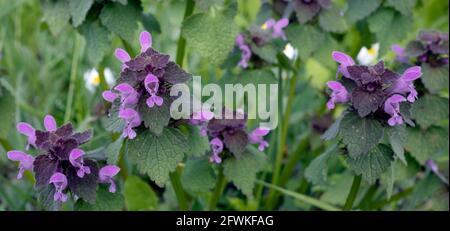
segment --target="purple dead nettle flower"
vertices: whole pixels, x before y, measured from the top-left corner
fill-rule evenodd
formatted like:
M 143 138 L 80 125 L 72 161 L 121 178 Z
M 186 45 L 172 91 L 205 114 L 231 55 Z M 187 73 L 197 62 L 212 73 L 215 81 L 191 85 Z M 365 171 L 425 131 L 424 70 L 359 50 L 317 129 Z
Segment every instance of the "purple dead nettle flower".
M 68 183 L 67 178 L 64 174 L 57 172 L 50 177 L 49 183 L 53 184 L 55 188 L 54 201 L 57 201 L 66 202 L 68 197 L 67 196 L 63 191 L 66 189 Z
M 329 81 L 327 84 L 328 86 L 332 91 L 330 99 L 327 103 L 328 110 L 329 109 L 334 109 L 336 103 L 345 103 L 349 101 L 350 100 L 350 96 L 346 89 L 345 88 L 340 82 L 334 81 Z
M 110 90 L 103 92 L 103 98 L 107 101 L 113 103 L 112 107 L 116 109 L 110 111 L 118 111 L 118 115 L 109 115 L 112 116 L 117 116 L 125 122 L 123 133 L 123 137 L 133 139 L 136 137 L 136 133 L 133 129 L 142 125 L 142 114 L 157 107 L 168 107 L 173 100 L 170 96 L 170 89 L 172 85 L 186 82 L 191 79 L 191 75 L 182 70 L 179 66 L 169 60 L 169 56 L 158 52 L 151 48 L 152 44 L 152 38 L 149 32 L 143 31 L 140 36 L 141 53 L 133 59 L 122 49 L 118 48 L 115 53 L 117 58 L 122 62 L 122 69 L 117 85 Z
M 252 55 L 252 54 L 251 50 L 249 46 L 245 41 L 245 39 L 243 35 L 241 34 L 239 34 L 236 39 L 236 43 L 241 52 L 242 52 L 241 59 L 238 64 L 240 66 L 243 68 L 247 68 L 248 66 L 248 62 L 249 62 Z
M 192 115 L 192 117 L 189 122 L 192 125 L 200 126 L 200 134 L 203 136 L 207 136 L 207 129 L 208 121 L 209 121 L 214 117 L 214 113 L 210 112 L 212 111 L 205 110 L 203 110 L 199 112 L 194 112 Z
M 404 50 L 400 45 L 395 45 L 391 48 L 396 54 L 398 60 L 407 64 L 410 59 L 415 61 L 416 65 L 420 65 L 426 63 L 433 67 L 440 67 L 449 63 L 449 37 L 448 33 L 443 33 L 435 31 L 421 31 L 416 39 L 408 44 Z
M 44 123 L 45 131 L 35 129 L 29 124 L 21 122 L 17 127 L 18 131 L 28 137 L 27 147 L 31 146 L 39 150 L 40 156 L 34 157 L 18 150 L 9 151 L 7 155 L 10 160 L 19 162 L 19 172 L 17 176 L 18 180 L 22 177 L 25 170 L 33 171 L 35 175 L 37 188 L 41 188 L 51 184 L 55 187 L 54 200 L 62 202 L 68 201 L 66 192 L 70 190 L 75 195 L 84 199 L 83 191 L 75 190 L 81 184 L 88 187 L 96 188 L 98 183 L 103 181 L 98 179 L 98 170 L 97 163 L 92 160 L 84 158 L 85 152 L 78 147 L 91 139 L 92 133 L 90 130 L 79 133 L 75 133 L 70 123 L 58 127 L 56 121 L 50 114 L 44 117 Z
M 391 117 L 388 121 L 388 125 L 393 126 L 403 124 L 403 119 L 401 115 L 400 114 L 400 103 L 405 102 L 406 100 L 405 96 L 395 94 L 397 95 L 393 95 L 386 100 L 384 104 L 384 111 L 390 115 Z
M 331 97 L 327 104 L 328 109 L 333 109 L 336 103 L 345 103 L 349 102 L 353 108 L 357 111 L 360 117 L 365 117 L 380 111 L 389 115 L 388 124 L 392 126 L 403 124 L 404 121 L 400 111 L 400 104 L 407 101 L 411 103 L 415 101 L 418 96 L 414 86 L 413 81 L 419 78 L 422 74 L 419 66 L 412 67 L 408 69 L 401 75 L 394 72 L 386 68 L 383 61 L 378 62 L 375 66 L 356 65 L 353 59 L 349 56 L 340 52 L 332 52 L 332 58 L 339 63 L 337 78 L 340 72 L 343 77 L 342 81 L 330 81 L 326 84 L 332 92 Z
M 264 151 L 269 145 L 268 142 L 263 139 L 263 137 L 267 135 L 270 131 L 270 129 L 261 127 L 262 128 L 257 128 L 249 134 L 249 142 L 252 144 L 259 144 L 258 148 L 260 151 Z
M 248 144 L 259 144 L 259 150 L 263 151 L 268 146 L 267 142 L 263 140 L 263 137 L 268 134 L 270 130 L 265 128 L 257 128 L 249 134 L 246 130 L 246 125 L 247 119 L 245 113 L 234 112 L 224 109 L 222 113 L 222 119 L 213 118 L 213 114 L 207 113 L 202 116 L 208 116 L 209 118 L 203 120 L 196 120 L 197 124 L 200 121 L 203 126 L 206 124 L 206 133 L 210 139 L 210 144 L 212 152 L 210 159 L 212 163 L 220 164 L 227 153 L 233 154 L 237 159 L 243 154 Z M 232 115 L 232 119 L 227 119 L 226 115 Z
M 7 156 L 10 160 L 19 162 L 19 171 L 17 177 L 17 179 L 21 179 L 23 176 L 24 171 L 27 170 L 32 171 L 33 167 L 34 157 L 21 151 L 20 151 L 14 150 L 16 151 L 11 151 L 7 153 Z
M 404 48 L 397 44 L 393 44 L 395 45 L 392 45 L 391 49 L 396 55 L 396 60 L 402 63 L 408 63 L 409 61 L 409 59 Z
M 327 9 L 331 7 L 331 1 L 329 0 L 292 0 L 295 12 L 300 23 L 303 24 L 308 22 L 314 18 L 321 10 L 322 9 Z
M 239 34 L 236 38 L 236 45 L 241 52 L 241 59 L 237 65 L 243 68 L 248 68 L 250 60 L 251 60 L 253 53 L 251 49 L 253 45 L 257 47 L 262 47 L 273 40 L 278 39 L 287 40 L 286 36 L 283 29 L 288 26 L 289 22 L 288 18 L 283 18 L 277 21 L 273 19 L 268 20 L 261 26 L 255 26 L 251 27 L 248 33 L 243 34 Z
M 109 192 L 114 193 L 116 192 L 116 187 L 115 183 L 112 178 L 116 175 L 117 175 L 120 170 L 120 168 L 114 165 L 108 165 L 99 170 L 99 179 L 101 183 L 108 183 L 110 184 L 109 188 Z
M 262 27 L 263 30 L 267 30 L 272 31 L 272 37 L 275 38 L 280 38 L 284 40 L 287 40 L 286 36 L 283 30 L 284 28 L 288 26 L 289 22 L 290 21 L 286 18 L 282 18 L 281 20 L 275 21 L 274 19 L 270 19 L 265 22 Z
M 210 158 L 210 162 L 218 164 L 220 164 L 222 161 L 221 157 L 218 155 L 223 152 L 223 143 L 219 138 L 215 138 L 211 140 L 210 145 L 212 150 L 212 154 Z

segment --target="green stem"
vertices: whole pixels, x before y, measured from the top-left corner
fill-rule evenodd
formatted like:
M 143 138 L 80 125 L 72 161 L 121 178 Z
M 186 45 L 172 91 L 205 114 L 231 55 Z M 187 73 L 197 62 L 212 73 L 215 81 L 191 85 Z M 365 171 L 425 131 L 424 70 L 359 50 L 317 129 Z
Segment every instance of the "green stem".
M 380 185 L 374 184 L 367 191 L 359 205 L 356 207 L 362 210 L 371 210 L 371 206 L 373 201 L 373 198 L 379 186 Z
M 136 53 L 135 53 L 133 48 L 132 47 L 126 40 L 122 39 L 121 40 L 121 41 L 123 45 L 125 50 L 130 56 L 131 57 L 135 57 L 136 55 Z
M 258 180 L 257 183 L 262 184 L 271 189 L 275 190 L 288 196 L 290 196 L 304 203 L 314 206 L 323 210 L 330 211 L 339 211 L 339 209 L 335 207 L 334 206 L 311 197 L 282 188 L 275 185 L 264 182 Z
M 278 185 L 279 183 L 280 173 L 282 162 L 284 150 L 284 146 L 286 142 L 287 135 L 289 122 L 292 109 L 292 106 L 294 99 L 296 87 L 298 77 L 298 73 L 294 72 L 290 82 L 290 87 L 288 99 L 285 112 L 284 113 L 283 121 L 281 129 L 280 139 L 278 145 L 278 149 L 276 155 L 274 170 L 271 183 L 274 185 Z M 267 210 L 272 210 L 275 205 L 276 201 L 276 191 L 272 187 L 269 191 L 266 207 Z
M 301 154 L 305 152 L 306 149 L 309 145 L 309 139 L 308 135 L 304 135 L 299 142 L 299 144 L 294 152 L 290 155 L 287 163 L 283 169 L 281 174 L 280 181 L 280 186 L 284 186 L 287 182 L 295 168 L 295 167 L 299 161 L 302 155 Z M 309 133 L 310 132 L 306 133 L 309 134 Z
M 70 78 L 70 83 L 69 87 L 67 100 L 66 105 L 66 109 L 64 119 L 65 123 L 66 122 L 70 120 L 72 115 L 72 107 L 74 95 L 76 80 L 78 65 L 79 59 L 79 55 L 81 43 L 81 39 L 79 35 L 77 33 L 75 36 L 74 50 L 72 60 Z
M 176 58 L 176 62 L 181 68 L 183 65 L 185 55 L 186 45 L 186 40 L 185 40 L 180 32 L 177 48 Z M 194 0 L 187 0 L 186 5 L 183 21 L 188 17 L 191 16 L 194 10 L 195 3 Z
M 353 208 L 353 204 L 356 199 L 357 194 L 359 190 L 361 183 L 362 176 L 360 175 L 356 175 L 354 178 L 351 188 L 351 189 L 346 200 L 346 202 L 343 209 L 344 211 L 348 211 L 352 209 Z
M 414 187 L 410 187 L 412 188 L 408 188 L 394 195 L 389 199 L 386 199 L 374 204 L 372 207 L 373 210 L 379 209 L 384 207 L 385 206 L 398 201 L 410 195 L 414 191 Z
M 181 175 L 182 169 L 180 165 L 179 165 L 174 172 L 170 173 L 170 179 L 177 198 L 180 210 L 185 211 L 189 210 L 188 209 L 188 204 L 186 198 L 186 196 L 181 183 Z
M 220 166 L 219 171 L 218 178 L 216 183 L 214 191 L 210 199 L 209 204 L 208 210 L 210 211 L 214 211 L 216 208 L 217 204 L 224 189 L 226 185 L 226 179 L 223 173 L 223 168 L 221 167 Z

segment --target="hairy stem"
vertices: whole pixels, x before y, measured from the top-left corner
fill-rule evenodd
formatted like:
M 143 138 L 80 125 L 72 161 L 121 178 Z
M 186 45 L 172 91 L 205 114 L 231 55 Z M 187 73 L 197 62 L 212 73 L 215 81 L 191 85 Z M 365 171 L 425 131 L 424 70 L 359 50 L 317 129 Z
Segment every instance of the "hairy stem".
M 353 180 L 353 182 L 351 188 L 351 189 L 346 200 L 346 202 L 343 209 L 344 211 L 348 211 L 352 209 L 353 207 L 354 202 L 358 193 L 361 183 L 362 176 L 360 175 L 356 175 Z
M 186 41 L 182 36 L 181 31 L 180 33 L 177 47 L 176 58 L 176 62 L 181 68 L 183 65 L 185 55 L 186 45 Z M 187 0 L 186 5 L 185 11 L 184 15 L 183 20 L 192 15 L 192 14 L 194 10 L 195 3 L 194 0 Z
M 66 105 L 66 109 L 64 119 L 65 123 L 66 122 L 70 120 L 72 115 L 72 107 L 74 95 L 76 80 L 78 66 L 79 60 L 79 54 L 81 46 L 81 40 L 80 35 L 76 34 L 75 37 L 74 50 L 72 60 L 70 78 L 70 83 L 69 87 L 67 100 Z
M 180 210 L 185 211 L 189 210 L 188 209 L 188 204 L 186 198 L 186 196 L 181 183 L 181 176 L 182 168 L 179 164 L 174 172 L 170 173 L 170 178 L 178 203 Z
M 220 165 L 219 170 L 218 178 L 217 180 L 213 194 L 210 199 L 209 204 L 208 210 L 210 211 L 214 211 L 216 208 L 217 204 L 224 189 L 226 185 L 226 179 L 223 173 L 223 169 Z

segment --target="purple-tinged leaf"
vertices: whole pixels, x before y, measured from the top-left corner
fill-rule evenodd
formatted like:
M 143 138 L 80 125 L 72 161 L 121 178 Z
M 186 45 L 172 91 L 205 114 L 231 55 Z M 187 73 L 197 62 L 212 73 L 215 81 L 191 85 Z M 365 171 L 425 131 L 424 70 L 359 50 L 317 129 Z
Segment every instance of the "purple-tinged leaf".
M 77 174 L 77 168 L 70 166 L 67 168 L 66 175 L 68 179 L 68 185 L 72 193 L 86 201 L 92 204 L 94 204 L 96 200 L 96 193 L 98 186 L 98 171 L 97 163 L 91 160 L 85 160 L 83 164 L 91 169 L 91 173 L 86 175 L 81 179 Z
M 36 187 L 39 187 L 44 186 L 49 184 L 50 177 L 57 171 L 58 166 L 58 162 L 56 159 L 52 159 L 47 155 L 40 155 L 35 158 L 33 170 L 35 173 L 36 183 Z
M 188 81 L 192 78 L 192 75 L 186 72 L 173 62 L 169 62 L 166 67 L 165 70 L 164 77 L 163 75 L 163 80 L 172 84 L 184 83 Z
M 230 132 L 223 132 L 224 142 L 226 148 L 232 152 L 236 158 L 239 158 L 244 151 L 248 143 L 248 136 L 246 132 L 241 130 L 239 130 L 232 133 Z
M 356 88 L 352 93 L 352 102 L 354 107 L 358 112 L 358 114 L 362 117 L 364 117 L 368 115 L 373 112 L 377 111 L 383 103 L 385 97 L 384 93 L 380 90 L 376 90 L 372 92 L 365 91 L 360 88 Z
M 73 134 L 71 138 L 75 139 L 79 145 L 83 144 L 87 142 L 92 138 L 93 134 L 92 128 L 84 132 L 78 133 Z

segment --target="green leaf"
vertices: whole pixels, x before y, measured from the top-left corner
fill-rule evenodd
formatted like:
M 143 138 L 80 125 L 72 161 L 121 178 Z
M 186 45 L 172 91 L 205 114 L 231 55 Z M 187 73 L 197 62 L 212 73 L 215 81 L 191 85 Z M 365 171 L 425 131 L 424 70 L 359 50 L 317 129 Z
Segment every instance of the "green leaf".
M 381 0 L 369 0 L 371 1 L 363 0 L 348 0 L 348 8 L 345 14 L 345 16 L 349 24 L 352 24 L 356 22 L 365 18 L 375 11 L 380 5 L 381 4 Z
M 137 167 L 140 172 L 148 174 L 153 181 L 160 186 L 163 186 L 169 180 L 169 173 L 174 171 L 176 167 L 183 159 L 185 153 L 188 149 L 187 141 L 183 134 L 179 130 L 172 128 L 165 128 L 160 136 L 157 136 L 148 130 L 143 131 L 134 139 L 127 142 L 128 143 L 126 152 L 132 163 L 137 165 Z
M 143 13 L 142 16 L 142 23 L 145 29 L 150 32 L 153 33 L 161 33 L 161 28 L 160 24 L 153 14 L 149 13 Z
M 380 8 L 380 9 L 370 16 L 368 20 L 369 28 L 371 32 L 376 34 L 376 38 L 380 43 L 380 56 L 384 55 L 388 51 L 389 51 L 392 44 L 397 43 L 405 38 L 407 32 L 412 29 L 412 18 L 409 16 L 405 16 L 393 10 L 384 8 Z
M 355 158 L 349 157 L 347 158 L 347 162 L 352 170 L 358 175 L 362 175 L 363 178 L 367 183 L 372 184 L 384 173 L 386 169 L 390 166 L 393 159 L 393 153 L 391 149 L 386 145 L 380 144 L 368 152 L 367 154 L 361 155 Z
M 411 15 L 416 4 L 416 0 L 387 0 L 385 4 L 392 7 L 398 11 L 405 15 Z
M 189 129 L 189 133 L 188 138 L 187 136 L 189 146 L 186 154 L 190 156 L 197 157 L 199 157 L 205 155 L 210 149 L 209 141 L 207 136 L 202 136 L 200 133 L 200 129 L 196 126 L 190 126 Z
M 157 135 L 160 135 L 165 127 L 168 126 L 170 119 L 170 107 L 172 100 L 167 96 L 163 96 L 163 104 L 160 106 L 156 106 L 149 108 L 145 102 L 141 102 L 138 107 L 138 111 L 146 127 L 148 127 L 150 131 Z
M 14 121 L 15 107 L 15 100 L 14 96 L 10 94 L 11 93 L 6 90 L 2 90 L 2 94 L 0 97 L 0 109 L 1 107 L 0 114 L 0 137 L 5 138 L 7 137 L 10 130 L 12 126 L 12 121 Z M 0 85 L 0 89 L 2 88 Z
M 102 24 L 112 32 L 116 34 L 126 41 L 133 42 L 134 34 L 138 27 L 137 22 L 140 18 L 141 13 L 139 7 L 132 4 L 123 5 L 119 3 L 107 3 L 103 8 L 101 12 L 99 17 Z
M 431 66 L 427 64 L 423 64 L 422 66 L 422 70 L 423 74 L 421 78 L 421 80 L 424 84 L 427 89 L 432 93 L 437 93 L 441 91 L 447 89 L 448 91 L 449 81 L 449 66 L 448 64 L 442 67 L 431 67 Z
M 332 140 L 332 139 L 336 138 L 339 133 L 341 123 L 343 118 L 344 118 L 345 114 L 343 114 L 343 115 L 336 119 L 336 120 L 320 138 L 326 141 Z
M 383 176 L 386 185 L 386 189 L 387 199 L 390 199 L 392 195 L 394 190 L 395 176 L 395 164 L 394 166 L 395 160 L 388 169 Z
M 238 188 L 248 197 L 252 197 L 254 185 L 255 185 L 256 175 L 259 171 L 263 169 L 266 160 L 264 154 L 259 152 L 257 153 L 251 153 L 245 152 L 239 159 L 232 157 L 226 158 L 223 164 L 224 170 L 224 174 L 227 179 L 233 182 L 234 185 Z
M 419 129 L 408 129 L 408 140 L 405 147 L 410 153 L 420 164 L 424 165 L 427 160 L 440 153 L 448 152 L 449 148 L 449 144 L 448 137 L 449 137 L 448 130 L 442 128 L 436 127 L 432 127 L 424 131 Z
M 222 6 L 224 4 L 224 0 L 195 0 L 197 6 L 203 11 L 207 11 L 210 7 L 215 6 Z
M 80 32 L 84 37 L 86 41 L 86 54 L 89 61 L 93 66 L 97 66 L 101 62 L 105 55 L 110 49 L 111 40 L 110 35 L 107 29 L 102 26 L 98 21 L 86 21 L 80 28 Z
M 335 6 L 334 5 L 329 9 L 322 9 L 319 15 L 319 23 L 322 28 L 326 31 L 336 33 L 343 33 L 348 30 L 348 25 L 346 21 L 344 16 L 341 15 L 341 10 Z
M 129 176 L 125 182 L 124 190 L 125 202 L 126 206 L 129 211 L 141 211 L 156 210 L 158 203 L 158 198 L 156 194 L 150 186 L 146 182 L 142 181 L 139 177 L 135 176 Z
M 95 0 L 81 0 L 73 1 L 73 0 L 69 2 L 69 4 L 70 14 L 72 18 L 72 24 L 75 28 L 82 24 L 86 17 L 87 13 L 93 4 Z
M 120 211 L 123 209 L 124 205 L 124 199 L 123 195 L 117 192 L 115 193 L 111 193 L 109 192 L 107 187 L 105 186 L 101 186 L 98 191 L 97 193 L 97 197 L 95 203 L 93 204 L 88 203 L 81 199 L 78 199 L 74 205 L 74 210 L 77 211 Z
M 67 25 L 70 18 L 70 8 L 68 7 L 69 3 L 69 0 L 42 0 L 42 5 L 41 3 L 43 14 L 43 19 L 48 25 L 51 32 L 54 36 L 58 35 Z
M 302 25 L 294 24 L 287 27 L 285 31 L 288 38 L 294 47 L 298 49 L 300 58 L 304 60 L 308 59 L 316 50 L 322 46 L 325 39 L 325 34 L 321 30 L 316 27 L 309 25 Z
M 340 128 L 340 136 L 342 136 L 344 144 L 346 144 L 348 149 L 350 157 L 357 157 L 365 154 L 379 143 L 383 136 L 383 128 L 381 124 L 376 120 L 369 118 L 360 118 L 357 114 L 352 112 L 353 113 L 347 113 L 342 120 Z
M 235 39 L 238 34 L 239 29 L 235 23 L 234 18 L 236 14 L 236 4 L 233 4 L 224 11 L 211 11 L 207 13 L 198 13 L 188 18 L 183 22 L 182 31 L 182 35 L 187 41 L 188 46 L 189 46 L 202 57 L 208 60 L 211 65 L 219 65 L 225 60 L 233 48 L 235 43 Z
M 314 51 L 313 58 L 317 60 L 328 68 L 334 70 L 336 67 L 336 63 L 333 59 L 329 58 L 331 57 L 331 53 L 336 50 L 340 50 L 341 45 L 330 35 L 332 34 L 326 34 L 325 39 L 321 45 Z
M 407 135 L 406 126 L 402 125 L 398 125 L 398 126 L 391 127 L 386 130 L 387 135 L 392 148 L 397 157 L 406 165 L 407 165 L 404 152 L 404 147 L 407 140 Z
M 116 100 L 111 106 L 111 107 L 108 111 L 108 116 L 103 120 L 104 122 L 104 126 L 106 130 L 112 132 L 121 133 L 125 127 L 126 125 L 123 119 L 119 118 L 118 115 L 120 108 L 120 100 Z
M 433 125 L 437 125 L 442 124 L 443 121 L 448 121 L 449 115 L 449 101 L 448 99 L 433 95 L 427 94 L 418 99 L 412 106 L 411 111 L 413 117 L 420 126 L 425 129 Z
M 335 154 L 338 148 L 339 147 L 335 144 L 326 150 L 325 152 L 314 159 L 305 170 L 305 176 L 308 180 L 314 184 L 322 184 L 326 183 L 327 179 L 328 167 L 328 161 L 331 155 Z
M 270 63 L 276 63 L 277 61 L 277 55 L 278 51 L 276 46 L 274 44 L 270 43 L 265 44 L 264 46 L 260 47 L 252 43 L 251 45 L 251 49 L 253 53 L 257 55 L 262 59 Z
M 194 160 L 187 161 L 185 166 L 181 180 L 182 182 L 183 188 L 192 193 L 193 197 L 198 193 L 204 192 L 208 192 L 210 190 L 215 186 L 216 178 L 215 174 L 212 168 L 213 164 L 205 159 L 198 159 Z
M 39 202 L 45 210 L 51 211 L 55 211 L 59 209 L 61 207 L 61 203 L 59 202 L 55 202 L 54 199 L 55 188 L 53 185 L 47 184 L 49 185 L 41 186 L 36 188 L 37 194 L 37 198 Z
M 117 165 L 119 160 L 120 151 L 121 151 L 124 140 L 122 137 L 121 137 L 109 145 L 107 147 L 105 151 L 107 160 L 107 163 L 113 165 Z

